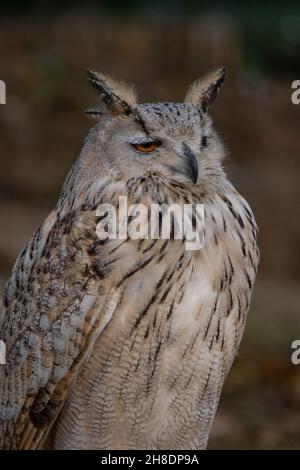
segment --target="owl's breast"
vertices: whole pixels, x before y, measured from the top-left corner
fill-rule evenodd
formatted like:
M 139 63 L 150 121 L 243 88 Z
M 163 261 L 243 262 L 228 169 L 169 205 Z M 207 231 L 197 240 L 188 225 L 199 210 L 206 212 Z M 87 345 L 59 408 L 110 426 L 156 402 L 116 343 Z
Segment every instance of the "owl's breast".
M 205 241 L 203 249 L 197 252 L 186 251 L 182 240 L 132 241 L 113 248 L 114 261 L 109 266 L 116 274 L 114 278 L 114 292 L 119 292 L 110 321 L 98 339 L 73 388 L 56 427 L 55 434 L 56 446 L 82 448 L 205 448 L 210 427 L 217 407 L 222 386 L 237 350 L 243 330 L 257 264 L 257 249 L 251 224 L 239 213 L 233 214 L 227 210 L 228 205 L 222 202 L 219 209 L 207 207 L 205 226 Z

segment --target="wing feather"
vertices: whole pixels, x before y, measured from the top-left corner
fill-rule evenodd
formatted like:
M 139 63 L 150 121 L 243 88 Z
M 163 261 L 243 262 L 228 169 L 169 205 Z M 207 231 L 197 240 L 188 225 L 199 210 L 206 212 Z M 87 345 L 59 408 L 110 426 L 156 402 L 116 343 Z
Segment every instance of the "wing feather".
M 96 237 L 96 222 L 95 211 L 84 205 L 61 218 L 53 211 L 22 252 L 17 260 L 6 288 L 0 319 L 0 338 L 5 341 L 7 352 L 7 362 L 0 370 L 0 448 L 32 449 L 39 447 L 64 403 L 74 380 L 82 364 L 89 355 L 95 340 L 110 320 L 117 304 L 121 288 L 113 289 L 110 274 L 99 276 L 99 271 L 95 271 L 95 257 L 98 261 L 101 242 Z M 109 257 L 104 254 L 101 262 L 109 261 Z

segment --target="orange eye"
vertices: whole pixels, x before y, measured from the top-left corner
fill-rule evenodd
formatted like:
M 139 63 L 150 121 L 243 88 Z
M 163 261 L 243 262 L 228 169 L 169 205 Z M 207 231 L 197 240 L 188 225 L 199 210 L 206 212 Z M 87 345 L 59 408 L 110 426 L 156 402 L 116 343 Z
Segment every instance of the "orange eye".
M 153 152 L 156 148 L 160 146 L 162 144 L 158 141 L 151 141 L 147 142 L 144 142 L 136 144 L 131 144 L 134 148 L 136 150 L 139 152 L 144 153 L 148 153 Z

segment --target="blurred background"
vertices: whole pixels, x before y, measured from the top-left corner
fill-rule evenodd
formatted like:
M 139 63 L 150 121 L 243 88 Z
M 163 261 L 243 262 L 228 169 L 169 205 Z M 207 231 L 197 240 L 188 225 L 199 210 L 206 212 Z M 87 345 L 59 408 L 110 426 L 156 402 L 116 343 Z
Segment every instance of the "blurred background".
M 227 66 L 227 80 L 212 112 L 218 130 L 227 146 L 229 155 L 225 165 L 231 180 L 253 207 L 260 230 L 261 264 L 245 334 L 236 360 L 224 389 L 218 414 L 213 427 L 208 448 L 243 449 L 300 449 L 300 367 L 291 364 L 291 342 L 300 338 L 300 218 L 299 148 L 300 138 L 300 107 L 291 103 L 291 82 L 300 78 L 300 3 L 288 0 L 280 2 L 214 2 L 190 0 L 164 1 L 159 0 L 94 2 L 18 1 L 12 0 L 1 6 L 0 23 L 0 79 L 7 83 L 7 105 L 0 105 L 0 287 L 1 291 L 17 254 L 54 205 L 66 175 L 78 155 L 84 138 L 93 123 L 83 113 L 83 109 L 97 104 L 97 97 L 86 83 L 85 70 L 91 68 L 108 73 L 117 78 L 136 84 L 141 101 L 182 101 L 189 84 L 203 73 L 221 65 Z

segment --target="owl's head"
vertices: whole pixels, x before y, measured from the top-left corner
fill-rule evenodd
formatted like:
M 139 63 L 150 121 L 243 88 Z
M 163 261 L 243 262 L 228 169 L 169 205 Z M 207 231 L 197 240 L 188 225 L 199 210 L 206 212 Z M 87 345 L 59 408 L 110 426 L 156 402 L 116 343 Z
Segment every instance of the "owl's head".
M 90 115 L 100 120 L 92 130 L 89 141 L 93 141 L 93 153 L 101 162 L 101 170 L 105 173 L 121 179 L 142 175 L 149 170 L 158 172 L 168 179 L 194 185 L 199 184 L 209 176 L 217 174 L 218 170 L 222 171 L 220 163 L 223 156 L 223 147 L 213 127 L 208 114 L 209 107 L 214 101 L 224 80 L 225 70 L 221 68 L 194 83 L 190 88 L 183 103 L 177 103 L 167 102 L 138 104 L 134 91 L 122 83 L 117 83 L 107 77 L 92 71 L 88 72 L 89 81 L 98 92 L 101 100 L 100 107 L 85 111 Z

